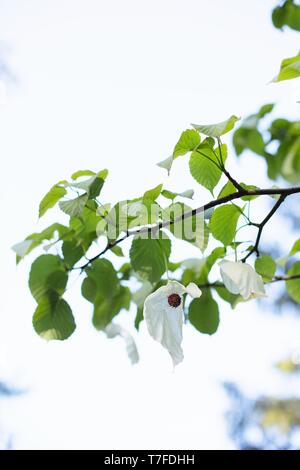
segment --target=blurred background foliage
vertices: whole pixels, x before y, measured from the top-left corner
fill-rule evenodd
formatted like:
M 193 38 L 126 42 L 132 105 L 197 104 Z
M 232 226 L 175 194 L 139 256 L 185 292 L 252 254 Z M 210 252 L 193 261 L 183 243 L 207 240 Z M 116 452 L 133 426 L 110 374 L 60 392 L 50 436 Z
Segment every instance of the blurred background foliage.
M 230 400 L 229 410 L 226 416 L 229 433 L 239 450 L 294 450 L 299 449 L 300 425 L 300 400 L 299 395 L 283 396 L 274 390 L 274 394 L 255 397 L 250 397 L 244 394 L 238 384 L 225 382 L 224 388 Z M 257 112 L 246 117 L 233 135 L 233 144 L 237 157 L 241 158 L 244 151 L 248 150 L 264 159 L 266 163 L 268 176 L 275 184 L 284 181 L 294 184 L 298 184 L 300 180 L 300 121 L 287 119 L 276 115 L 276 106 L 268 103 L 260 108 Z M 272 10 L 272 22 L 275 27 L 285 31 L 289 29 L 300 31 L 300 3 L 292 0 L 286 0 Z M 297 381 L 299 390 L 300 378 L 300 358 L 287 356 L 278 362 L 275 366 L 280 376 L 281 381 Z M 299 311 L 293 308 L 297 305 L 284 289 L 279 289 L 277 297 L 262 302 L 269 304 L 270 310 L 274 313 L 286 312 L 286 307 L 295 312 Z M 295 234 L 299 233 L 299 198 L 295 198 L 286 203 L 284 215 L 290 222 Z M 267 245 L 266 249 L 274 258 L 278 258 L 279 254 L 276 247 Z M 291 260 L 282 259 L 282 264 L 291 263 Z
M 294 450 L 299 448 L 300 422 L 300 401 L 299 397 L 293 396 L 284 397 L 276 394 L 269 396 L 265 395 L 254 398 L 249 397 L 244 394 L 236 384 L 230 383 L 224 383 L 224 387 L 230 399 L 231 406 L 226 416 L 230 435 L 239 449 L 244 450 Z M 288 358 L 281 361 L 276 365 L 282 376 L 282 380 L 290 380 L 292 375 L 296 375 L 298 383 L 300 380 L 300 366 L 292 358 Z
M 18 389 L 13 387 L 2 381 L 0 381 L 0 401 L 4 401 L 13 397 L 15 397 L 23 393 L 22 391 Z M 13 448 L 13 438 L 11 434 L 7 432 L 7 430 L 3 428 L 0 420 L 0 450 L 8 450 Z
M 233 139 L 233 143 L 237 156 L 240 156 L 245 150 L 249 150 L 262 157 L 266 161 L 268 177 L 273 181 L 277 181 L 283 178 L 290 183 L 295 184 L 300 182 L 300 121 L 291 121 L 285 118 L 277 117 L 271 121 L 266 122 L 266 117 L 270 118 L 268 114 L 276 111 L 273 104 L 268 104 L 261 107 L 256 114 L 253 114 L 244 119 L 241 125 L 234 134 Z
M 7 49 L 6 45 L 0 42 L 0 81 L 6 85 L 4 86 L 9 86 L 16 82 L 16 77 L 13 72 L 9 64 L 7 56 Z M 4 381 L 0 379 L 0 398 L 1 402 L 5 402 L 5 400 L 10 399 L 19 395 L 23 392 L 22 391 L 9 384 Z M 5 450 L 13 448 L 13 439 L 11 435 L 7 433 L 7 430 L 2 427 L 0 419 L 0 450 L 5 449 Z
M 292 0 L 286 0 L 276 7 L 272 12 L 272 21 L 274 26 L 279 29 L 283 29 L 285 26 L 297 31 L 300 31 L 300 5 L 298 1 Z

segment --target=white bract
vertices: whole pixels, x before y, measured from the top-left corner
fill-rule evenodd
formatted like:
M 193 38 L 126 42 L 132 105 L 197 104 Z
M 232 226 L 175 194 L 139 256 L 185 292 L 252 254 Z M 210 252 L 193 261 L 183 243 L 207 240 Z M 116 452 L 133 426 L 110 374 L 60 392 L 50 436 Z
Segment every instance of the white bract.
M 235 262 L 222 260 L 219 264 L 220 266 L 220 273 L 225 286 L 228 290 L 230 292 L 234 294 L 239 294 L 246 300 L 253 298 L 265 297 L 266 295 L 262 278 L 249 264 L 241 262 Z
M 108 338 L 114 338 L 118 336 L 122 337 L 124 339 L 128 356 L 132 364 L 136 364 L 139 360 L 139 354 L 133 337 L 132 336 L 126 329 L 119 325 L 113 322 L 109 323 L 104 330 L 104 331 L 107 335 Z
M 182 341 L 183 309 L 183 294 L 187 293 L 193 297 L 200 297 L 201 291 L 196 284 L 191 283 L 186 287 L 176 281 L 169 281 L 167 285 L 161 287 L 146 298 L 144 305 L 144 316 L 148 330 L 153 339 L 159 342 L 163 347 L 167 349 L 171 356 L 174 366 L 183 360 L 183 353 L 181 345 Z

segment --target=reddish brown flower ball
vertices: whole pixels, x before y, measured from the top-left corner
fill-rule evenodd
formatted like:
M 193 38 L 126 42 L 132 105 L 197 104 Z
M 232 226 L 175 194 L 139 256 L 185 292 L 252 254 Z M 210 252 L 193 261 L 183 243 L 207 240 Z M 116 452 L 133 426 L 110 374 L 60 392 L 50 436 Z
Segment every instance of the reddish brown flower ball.
M 181 303 L 181 297 L 176 293 L 175 293 L 168 296 L 168 301 L 169 305 L 175 308 L 177 308 Z

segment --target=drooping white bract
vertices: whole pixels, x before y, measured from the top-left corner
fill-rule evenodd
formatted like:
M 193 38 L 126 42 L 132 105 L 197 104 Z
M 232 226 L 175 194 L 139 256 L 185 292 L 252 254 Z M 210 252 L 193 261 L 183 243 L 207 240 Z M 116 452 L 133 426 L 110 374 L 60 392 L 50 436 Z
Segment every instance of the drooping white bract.
M 183 360 L 183 353 L 181 345 L 182 341 L 183 309 L 183 294 L 187 293 L 193 297 L 200 297 L 201 291 L 194 283 L 190 283 L 186 288 L 177 281 L 169 281 L 167 285 L 161 287 L 146 298 L 144 305 L 144 316 L 150 335 L 164 347 L 171 355 L 174 366 Z
M 127 330 L 120 325 L 113 322 L 112 322 L 108 324 L 104 330 L 108 338 L 114 338 L 117 336 L 119 336 L 123 338 L 125 342 L 127 354 L 132 364 L 136 364 L 139 360 L 139 355 L 136 344 L 133 337 L 132 336 Z
M 225 286 L 228 290 L 230 292 L 234 294 L 239 294 L 246 300 L 253 298 L 265 297 L 266 295 L 262 278 L 249 264 L 240 261 L 238 262 L 226 261 L 224 260 L 219 263 L 221 276 Z

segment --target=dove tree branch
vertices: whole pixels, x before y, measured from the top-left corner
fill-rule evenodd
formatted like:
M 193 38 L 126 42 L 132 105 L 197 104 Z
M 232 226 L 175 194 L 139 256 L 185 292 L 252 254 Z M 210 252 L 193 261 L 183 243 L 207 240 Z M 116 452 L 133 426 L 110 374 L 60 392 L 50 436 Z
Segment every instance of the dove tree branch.
M 118 245 L 131 236 L 146 234 L 155 236 L 158 231 L 164 228 L 170 227 L 176 223 L 202 213 L 208 210 L 240 198 L 244 196 L 253 196 L 276 195 L 280 196 L 278 200 L 272 209 L 263 221 L 259 224 L 252 224 L 258 226 L 258 235 L 253 250 L 251 250 L 243 260 L 244 261 L 254 252 L 259 253 L 258 247 L 260 240 L 263 228 L 287 197 L 294 194 L 300 193 L 300 186 L 293 186 L 295 187 L 281 188 L 257 188 L 249 190 L 241 187 L 235 192 L 219 199 L 215 199 L 199 207 L 185 213 L 173 220 L 163 221 L 151 227 L 145 226 L 132 230 L 127 230 L 124 235 L 117 239 L 108 243 L 105 248 L 96 255 L 90 259 L 84 264 L 78 267 L 72 268 L 73 269 L 79 269 L 82 271 L 92 263 L 103 255 L 112 248 Z

